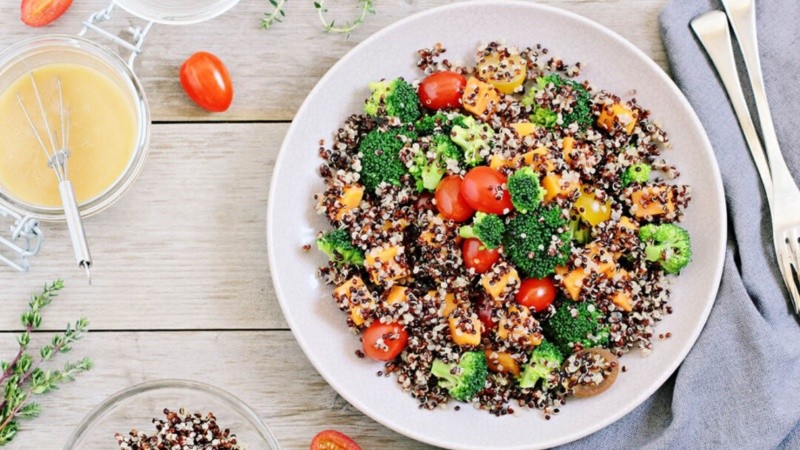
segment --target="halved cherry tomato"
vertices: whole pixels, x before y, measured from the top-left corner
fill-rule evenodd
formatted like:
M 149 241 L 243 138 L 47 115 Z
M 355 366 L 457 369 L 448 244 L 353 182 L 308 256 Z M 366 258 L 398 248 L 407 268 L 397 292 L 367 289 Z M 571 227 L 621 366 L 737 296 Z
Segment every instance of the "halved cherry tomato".
M 466 79 L 458 73 L 445 71 L 435 73 L 425 78 L 420 84 L 418 90 L 418 94 L 422 105 L 430 109 L 436 110 L 448 108 L 455 108 L 460 106 L 462 94 L 466 84 Z
M 415 202 L 414 206 L 416 210 L 428 210 L 433 211 L 435 214 L 437 211 L 436 205 L 434 203 L 434 197 L 432 193 L 428 192 L 422 192 L 419 196 Z
M 490 332 L 496 327 L 496 323 L 492 319 L 494 313 L 494 309 L 491 301 L 485 298 L 475 301 L 475 310 L 479 318 L 483 325 L 483 330 L 485 333 Z
M 509 213 L 513 208 L 510 195 L 507 186 L 507 178 L 498 171 L 487 166 L 480 166 L 472 169 L 467 173 L 461 185 L 461 193 L 464 199 L 469 206 L 474 209 L 481 212 L 501 215 Z M 501 192 L 498 198 L 498 192 Z
M 207 52 L 197 52 L 188 58 L 180 68 L 180 81 L 186 93 L 193 101 L 206 110 L 214 112 L 221 112 L 227 110 L 232 103 L 234 92 L 230 75 L 224 63 L 216 56 Z
M 333 430 L 323 430 L 314 437 L 310 446 L 310 450 L 362 450 L 351 438 L 340 432 Z
M 475 211 L 466 201 L 462 194 L 462 179 L 456 175 L 451 175 L 444 178 L 437 187 L 435 193 L 436 207 L 441 215 L 447 219 L 453 220 L 457 222 L 462 222 L 472 217 Z
M 74 0 L 22 0 L 20 9 L 21 13 L 21 20 L 27 25 L 34 27 L 39 27 L 47 25 L 59 18 L 71 5 Z
M 462 246 L 462 258 L 466 267 L 474 269 L 476 273 L 481 274 L 487 272 L 498 260 L 500 255 L 497 249 L 487 249 L 479 239 L 473 238 L 468 238 L 463 241 Z
M 543 278 L 541 279 L 527 279 L 523 280 L 516 296 L 516 301 L 520 304 L 527 307 L 535 312 L 539 312 L 545 310 L 548 306 L 552 304 L 556 296 L 556 289 L 551 278 Z
M 390 361 L 397 357 L 407 345 L 408 339 L 408 334 L 401 324 L 395 323 L 390 323 L 386 324 L 379 321 L 375 321 L 364 331 L 363 338 L 363 349 L 365 354 L 371 358 L 380 361 Z M 386 347 L 386 350 L 380 348 L 376 348 L 376 344 L 380 339 Z

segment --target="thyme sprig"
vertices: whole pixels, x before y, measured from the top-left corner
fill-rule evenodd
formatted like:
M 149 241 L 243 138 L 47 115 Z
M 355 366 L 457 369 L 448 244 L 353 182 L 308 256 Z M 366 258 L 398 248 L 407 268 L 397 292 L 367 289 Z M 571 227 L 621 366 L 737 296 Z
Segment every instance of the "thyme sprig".
M 374 0 L 358 0 L 360 7 L 360 14 L 354 19 L 346 22 L 342 25 L 338 25 L 334 20 L 328 20 L 327 15 L 328 11 L 324 4 L 324 0 L 318 0 L 313 2 L 314 7 L 318 14 L 319 19 L 325 31 L 329 33 L 336 33 L 345 35 L 347 37 L 356 29 L 363 24 L 368 14 L 374 14 Z M 263 29 L 268 29 L 277 23 L 282 22 L 285 17 L 285 7 L 287 0 L 268 0 L 272 6 L 272 10 L 265 13 L 261 25 Z
M 285 5 L 287 0 L 269 0 L 273 8 L 272 11 L 265 13 L 261 23 L 262 28 L 267 29 L 271 27 L 276 23 L 281 23 L 285 15 Z
M 314 6 L 318 13 L 319 18 L 326 32 L 343 34 L 347 37 L 349 37 L 350 33 L 363 24 L 367 14 L 375 14 L 373 0 L 359 0 L 361 8 L 360 15 L 355 19 L 344 23 L 344 25 L 338 26 L 336 25 L 334 20 L 328 21 L 326 17 L 327 12 L 328 12 L 324 5 L 324 0 L 319 0 L 314 2 Z
M 21 315 L 21 322 L 25 330 L 17 339 L 19 350 L 10 362 L 0 360 L 0 447 L 10 442 L 19 430 L 18 420 L 32 418 L 38 416 L 41 410 L 39 404 L 30 400 L 35 395 L 41 395 L 58 388 L 60 384 L 74 380 L 75 376 L 90 369 L 92 365 L 91 359 L 86 358 L 73 362 L 67 362 L 62 369 L 44 369 L 40 366 L 57 355 L 69 352 L 73 344 L 84 336 L 89 324 L 86 318 L 81 318 L 73 324 L 68 324 L 64 332 L 53 336 L 50 342 L 39 349 L 38 358 L 34 358 L 29 350 L 32 332 L 40 327 L 42 322 L 42 310 L 52 302 L 65 285 L 61 279 L 45 286 L 40 294 L 32 295 L 28 310 Z

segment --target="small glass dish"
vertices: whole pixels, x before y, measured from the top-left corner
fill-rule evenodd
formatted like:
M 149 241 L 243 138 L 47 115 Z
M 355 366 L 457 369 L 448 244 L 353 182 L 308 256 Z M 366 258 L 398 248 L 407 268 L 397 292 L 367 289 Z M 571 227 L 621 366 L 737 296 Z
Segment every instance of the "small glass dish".
M 185 408 L 191 413 L 199 412 L 204 415 L 213 413 L 221 429 L 228 429 L 237 436 L 237 441 L 248 450 L 272 449 L 277 450 L 281 448 L 272 433 L 254 411 L 241 400 L 226 391 L 203 383 L 193 381 L 168 379 L 147 382 L 133 386 L 117 393 L 108 398 L 85 417 L 64 446 L 64 450 L 107 449 L 119 448 L 115 438 L 116 432 L 126 436 L 134 428 L 149 436 L 156 433 L 155 425 L 151 422 L 153 418 L 164 419 L 163 409 L 168 408 L 174 411 Z

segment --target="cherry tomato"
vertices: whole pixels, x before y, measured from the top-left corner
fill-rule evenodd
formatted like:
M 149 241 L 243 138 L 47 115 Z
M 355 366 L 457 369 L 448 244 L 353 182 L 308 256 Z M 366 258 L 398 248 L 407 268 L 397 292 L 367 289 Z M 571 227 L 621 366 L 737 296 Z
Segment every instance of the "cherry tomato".
M 193 101 L 206 110 L 214 112 L 221 112 L 227 110 L 232 103 L 234 92 L 230 75 L 224 63 L 213 54 L 206 52 L 197 52 L 188 58 L 180 68 L 180 81 L 186 93 Z
M 371 358 L 380 361 L 390 361 L 397 357 L 407 345 L 408 339 L 408 333 L 399 323 L 391 323 L 385 324 L 375 320 L 372 325 L 365 330 L 363 336 L 363 349 L 365 354 Z M 381 339 L 387 348 L 386 350 L 380 349 L 374 345 Z
M 430 109 L 436 110 L 448 108 L 456 108 L 460 106 L 463 92 L 466 85 L 466 79 L 458 73 L 444 71 L 435 73 L 424 79 L 420 84 L 418 90 L 418 94 L 422 105 Z
M 478 211 L 500 215 L 509 213 L 513 208 L 510 195 L 507 188 L 507 178 L 498 171 L 487 166 L 480 166 L 472 169 L 467 173 L 461 185 L 461 194 L 468 205 L 472 208 Z M 497 192 L 502 190 L 502 195 L 497 199 Z
M 310 450 L 362 450 L 351 438 L 340 432 L 333 430 L 323 430 L 314 437 L 310 446 Z
M 518 292 L 516 296 L 516 301 L 520 304 L 527 307 L 535 312 L 539 312 L 545 310 L 548 306 L 552 304 L 556 296 L 556 289 L 551 278 L 544 278 L 540 279 L 525 279 L 521 284 Z
M 473 238 L 468 238 L 463 241 L 462 246 L 462 258 L 466 267 L 474 269 L 476 273 L 481 274 L 487 272 L 498 260 L 500 255 L 497 249 L 487 249 L 479 239 Z
M 482 298 L 475 303 L 475 310 L 478 316 L 483 325 L 483 332 L 489 332 L 495 329 L 496 323 L 491 320 L 494 314 L 494 310 L 492 304 L 492 302 L 485 298 Z
M 460 177 L 456 175 L 451 175 L 444 178 L 437 187 L 435 193 L 436 206 L 440 214 L 447 219 L 453 220 L 457 222 L 462 222 L 472 217 L 475 211 L 466 201 L 462 194 L 462 181 Z
M 47 25 L 59 18 L 71 5 L 74 0 L 22 0 L 20 9 L 21 13 L 21 20 L 27 25 L 34 27 L 39 27 Z
M 414 206 L 418 211 L 425 210 L 429 210 L 437 213 L 437 208 L 433 201 L 434 197 L 430 192 L 422 192 L 419 196 L 415 202 Z

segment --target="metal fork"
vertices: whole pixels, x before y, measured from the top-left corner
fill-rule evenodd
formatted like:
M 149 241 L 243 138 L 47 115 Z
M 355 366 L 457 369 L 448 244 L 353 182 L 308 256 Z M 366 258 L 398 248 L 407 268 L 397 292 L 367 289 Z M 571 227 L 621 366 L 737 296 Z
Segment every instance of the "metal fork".
M 693 20 L 692 27 L 700 39 L 718 71 L 732 102 L 765 188 L 770 206 L 773 231 L 773 241 L 780 270 L 790 295 L 795 313 L 800 314 L 800 191 L 795 183 L 782 155 L 773 124 L 766 95 L 758 52 L 754 0 L 722 0 L 742 53 L 755 100 L 768 160 L 768 173 L 762 149 L 746 106 L 733 57 L 733 49 L 725 15 L 718 11 L 707 13 Z

